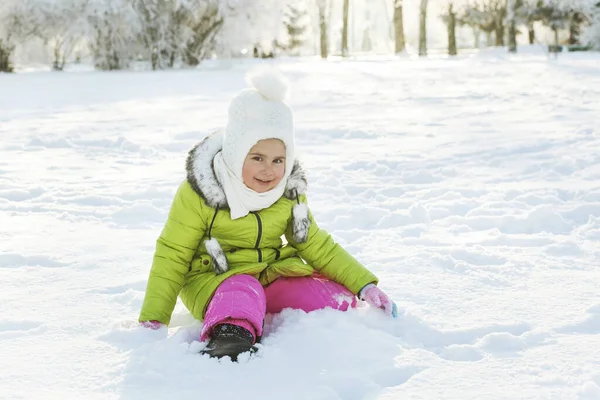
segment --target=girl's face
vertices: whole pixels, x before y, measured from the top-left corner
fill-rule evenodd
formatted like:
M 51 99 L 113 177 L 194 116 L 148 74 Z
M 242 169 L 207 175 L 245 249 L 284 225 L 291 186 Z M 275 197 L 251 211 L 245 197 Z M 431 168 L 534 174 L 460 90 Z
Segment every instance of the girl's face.
M 265 139 L 258 142 L 252 147 L 245 159 L 243 166 L 242 173 L 243 183 L 249 188 L 259 193 L 264 193 L 276 187 L 284 176 L 286 161 L 286 148 L 284 143 L 278 139 Z

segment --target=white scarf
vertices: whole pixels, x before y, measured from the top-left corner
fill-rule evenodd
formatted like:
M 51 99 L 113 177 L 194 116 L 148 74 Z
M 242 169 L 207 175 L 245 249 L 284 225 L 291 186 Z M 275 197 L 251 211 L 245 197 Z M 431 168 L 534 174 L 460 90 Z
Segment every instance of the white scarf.
M 221 150 L 215 156 L 213 160 L 213 167 L 218 181 L 221 185 L 224 191 L 230 210 L 232 220 L 246 216 L 249 212 L 262 210 L 269 207 L 282 197 L 284 192 L 289 174 L 286 165 L 286 173 L 277 186 L 269 191 L 263 193 L 259 193 L 247 187 L 240 178 L 237 177 L 224 160 Z

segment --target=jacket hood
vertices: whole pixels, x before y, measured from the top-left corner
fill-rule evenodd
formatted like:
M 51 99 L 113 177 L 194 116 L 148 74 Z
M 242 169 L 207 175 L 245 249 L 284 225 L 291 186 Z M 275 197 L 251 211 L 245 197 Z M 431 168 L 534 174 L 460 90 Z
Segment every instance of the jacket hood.
M 187 178 L 192 188 L 205 200 L 206 204 L 214 208 L 228 208 L 228 203 L 223 189 L 218 181 L 213 168 L 213 159 L 218 152 L 221 151 L 223 142 L 223 134 L 220 130 L 207 136 L 189 151 L 186 163 L 187 174 Z M 307 187 L 307 181 L 305 172 L 299 161 L 295 159 L 291 174 L 288 178 L 284 195 L 287 199 L 294 200 L 299 196 L 306 193 Z

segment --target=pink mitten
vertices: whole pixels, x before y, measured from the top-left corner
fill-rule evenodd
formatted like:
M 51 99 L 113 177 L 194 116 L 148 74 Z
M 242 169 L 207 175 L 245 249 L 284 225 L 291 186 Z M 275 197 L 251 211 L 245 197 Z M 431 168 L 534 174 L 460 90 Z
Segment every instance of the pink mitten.
M 395 305 L 391 299 L 380 289 L 376 285 L 371 283 L 367 285 L 360 291 L 359 296 L 362 300 L 366 301 L 370 306 L 383 309 L 386 315 L 397 317 L 394 314 Z
M 144 328 L 148 328 L 153 330 L 157 330 L 161 328 L 164 325 L 160 322 L 155 320 L 150 320 L 152 321 L 141 321 L 140 323 Z

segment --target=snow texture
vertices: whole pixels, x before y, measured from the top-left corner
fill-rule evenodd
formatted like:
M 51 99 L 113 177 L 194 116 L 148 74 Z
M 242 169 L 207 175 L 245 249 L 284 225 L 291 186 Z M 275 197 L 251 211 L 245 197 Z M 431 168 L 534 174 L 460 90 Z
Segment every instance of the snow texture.
M 116 72 L 26 73 L 0 76 L 0 353 L 0 398 L 58 399 L 346 399 L 600 399 L 600 297 L 598 289 L 598 261 L 600 257 L 600 75 L 598 54 L 566 53 L 554 61 L 535 49 L 510 56 L 491 51 L 452 59 L 356 59 L 343 62 L 306 59 L 277 62 L 294 86 L 290 104 L 296 110 L 297 145 L 309 178 L 311 212 L 320 226 L 380 277 L 380 287 L 397 302 L 401 314 L 396 320 L 364 305 L 346 313 L 324 310 L 311 313 L 289 310 L 267 318 L 264 339 L 257 354 L 234 363 L 198 355 L 200 326 L 178 302 L 170 326 L 152 332 L 137 325 L 156 240 L 167 217 L 173 195 L 185 175 L 186 152 L 206 135 L 224 125 L 229 100 L 244 86 L 244 75 L 256 61 L 221 68 L 219 63 L 205 63 L 201 69 L 150 73 Z

